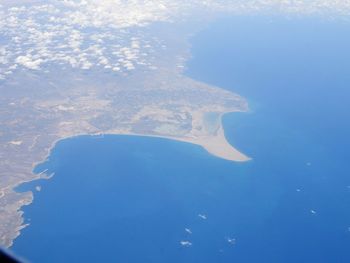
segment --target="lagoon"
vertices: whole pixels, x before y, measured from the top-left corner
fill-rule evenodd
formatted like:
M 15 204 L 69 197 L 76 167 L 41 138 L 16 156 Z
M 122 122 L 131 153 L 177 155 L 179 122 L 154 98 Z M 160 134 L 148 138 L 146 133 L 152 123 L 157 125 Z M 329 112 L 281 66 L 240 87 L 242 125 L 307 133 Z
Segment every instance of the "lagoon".
M 36 168 L 37 173 L 46 169 L 56 174 L 52 179 L 28 184 L 22 188 L 33 189 L 39 184 L 42 190 L 35 193 L 34 203 L 24 209 L 26 221 L 31 223 L 15 242 L 12 250 L 33 262 L 94 262 L 98 261 L 129 262 L 349 262 L 350 228 L 350 168 L 348 164 L 350 124 L 347 120 L 349 111 L 350 55 L 350 32 L 347 22 L 327 21 L 316 17 L 309 18 L 251 17 L 222 18 L 193 38 L 193 58 L 189 63 L 188 76 L 234 91 L 246 97 L 250 103 L 251 112 L 227 114 L 223 119 L 225 133 L 228 140 L 254 160 L 244 163 L 229 162 L 212 156 L 198 146 L 164 139 L 128 136 L 105 136 L 101 138 L 83 136 L 62 141 L 57 145 L 47 161 Z M 180 241 L 191 242 L 192 246 L 182 246 Z

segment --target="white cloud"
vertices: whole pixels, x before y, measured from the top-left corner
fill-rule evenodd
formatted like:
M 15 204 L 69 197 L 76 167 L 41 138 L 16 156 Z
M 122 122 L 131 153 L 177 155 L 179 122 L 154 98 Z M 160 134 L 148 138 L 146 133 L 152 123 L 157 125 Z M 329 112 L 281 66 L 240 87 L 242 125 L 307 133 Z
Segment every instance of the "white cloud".
M 28 55 L 29 56 L 21 56 L 17 57 L 16 61 L 15 62 L 21 65 L 30 69 L 36 70 L 40 69 L 40 64 L 44 62 L 43 61 L 42 59 L 38 59 L 34 60 L 33 59 L 32 57 Z
M 206 220 L 207 218 L 207 216 L 203 214 L 198 214 L 198 218 L 199 217 L 202 219 Z
M 189 241 L 180 241 L 180 244 L 185 247 L 191 247 L 192 245 L 193 244 Z
M 189 233 L 187 234 L 192 234 L 192 232 L 189 228 L 185 228 L 185 232 Z
M 166 48 L 162 42 L 155 38 L 148 39 L 140 33 L 146 25 L 156 22 L 167 22 L 176 21 L 190 15 L 192 10 L 205 10 L 209 12 L 253 13 L 262 12 L 274 12 L 308 14 L 330 14 L 345 15 L 350 13 L 350 0 L 344 0 L 230 0 L 103 0 L 53 0 L 33 2 L 31 5 L 21 6 L 16 5 L 16 1 L 5 1 L 0 8 L 0 68 L 1 79 L 5 78 L 5 73 L 16 69 L 15 65 L 33 70 L 37 70 L 44 67 L 47 63 L 66 64 L 72 67 L 86 70 L 95 67 L 100 67 L 117 72 L 130 71 L 142 66 L 150 69 L 158 69 L 154 62 L 157 51 Z M 133 33 L 127 30 L 133 28 Z M 180 68 L 183 63 L 179 63 Z

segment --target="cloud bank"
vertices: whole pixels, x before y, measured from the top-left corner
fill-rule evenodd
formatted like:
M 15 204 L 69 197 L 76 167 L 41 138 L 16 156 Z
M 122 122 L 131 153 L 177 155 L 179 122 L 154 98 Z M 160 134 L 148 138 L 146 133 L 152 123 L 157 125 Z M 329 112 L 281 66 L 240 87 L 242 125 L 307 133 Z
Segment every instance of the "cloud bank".
M 152 62 L 152 55 L 161 45 L 161 40 L 144 37 L 141 30 L 152 24 L 161 22 L 166 23 L 172 23 L 190 16 L 191 12 L 229 12 L 235 14 L 277 12 L 292 14 L 327 14 L 339 17 L 350 13 L 350 0 L 310 0 L 306 1 L 298 0 L 247 0 L 241 1 L 215 0 L 176 0 L 131 0 L 127 1 L 123 0 L 55 0 L 47 1 L 24 0 L 20 1 L 0 1 L 0 82 L 17 70 L 41 70 L 47 65 L 69 66 L 76 69 L 87 70 L 98 67 L 116 73 L 127 72 L 142 67 L 150 69 L 155 68 Z

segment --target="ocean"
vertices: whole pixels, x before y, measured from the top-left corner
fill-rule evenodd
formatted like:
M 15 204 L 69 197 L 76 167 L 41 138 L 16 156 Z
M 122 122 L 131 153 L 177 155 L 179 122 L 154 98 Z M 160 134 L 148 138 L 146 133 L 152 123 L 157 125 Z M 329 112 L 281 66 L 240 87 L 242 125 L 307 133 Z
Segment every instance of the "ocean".
M 13 251 L 33 262 L 218 262 L 350 262 L 350 141 L 348 137 L 350 130 L 349 114 L 350 82 L 350 28 L 348 22 L 313 18 L 253 17 L 223 17 L 192 38 L 192 58 L 188 64 L 187 76 L 236 92 L 249 100 L 251 110 L 247 113 L 234 113 L 225 115 L 223 120 L 226 136 L 231 143 L 254 160 L 244 163 L 234 163 L 214 157 L 198 146 L 164 139 L 127 136 L 82 136 L 61 141 L 54 149 L 48 161 L 36 167 L 37 172 L 47 169 L 56 174 L 52 179 L 33 182 L 22 186 L 20 190 L 33 189 L 39 184 L 42 191 L 35 191 L 34 203 L 24 208 L 26 222 L 31 223 L 14 242 Z

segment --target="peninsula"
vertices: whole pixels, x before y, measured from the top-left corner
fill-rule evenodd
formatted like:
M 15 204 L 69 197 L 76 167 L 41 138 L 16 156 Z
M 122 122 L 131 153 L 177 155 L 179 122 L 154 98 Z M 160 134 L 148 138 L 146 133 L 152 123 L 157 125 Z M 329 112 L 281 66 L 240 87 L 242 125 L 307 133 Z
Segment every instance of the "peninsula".
M 33 202 L 33 194 L 29 192 L 15 192 L 15 188 L 21 184 L 42 178 L 48 175 L 33 173 L 34 167 L 47 159 L 52 149 L 59 140 L 80 135 L 115 134 L 161 137 L 200 145 L 211 154 L 232 161 L 246 161 L 250 159 L 229 144 L 225 137 L 221 119 L 225 113 L 248 111 L 248 106 L 245 100 L 232 92 L 191 79 L 185 75 L 186 63 L 190 57 L 189 37 L 200 27 L 195 21 L 190 27 L 182 22 L 171 24 L 171 14 L 156 3 L 144 5 L 142 1 L 125 6 L 124 1 L 102 4 L 97 10 L 101 13 L 91 12 L 97 2 L 47 1 L 4 1 L 0 7 L 0 176 L 0 245 L 10 247 L 22 229 L 26 226 L 21 208 Z M 137 9 L 141 15 L 135 16 Z M 145 26 L 153 22 L 154 26 Z

